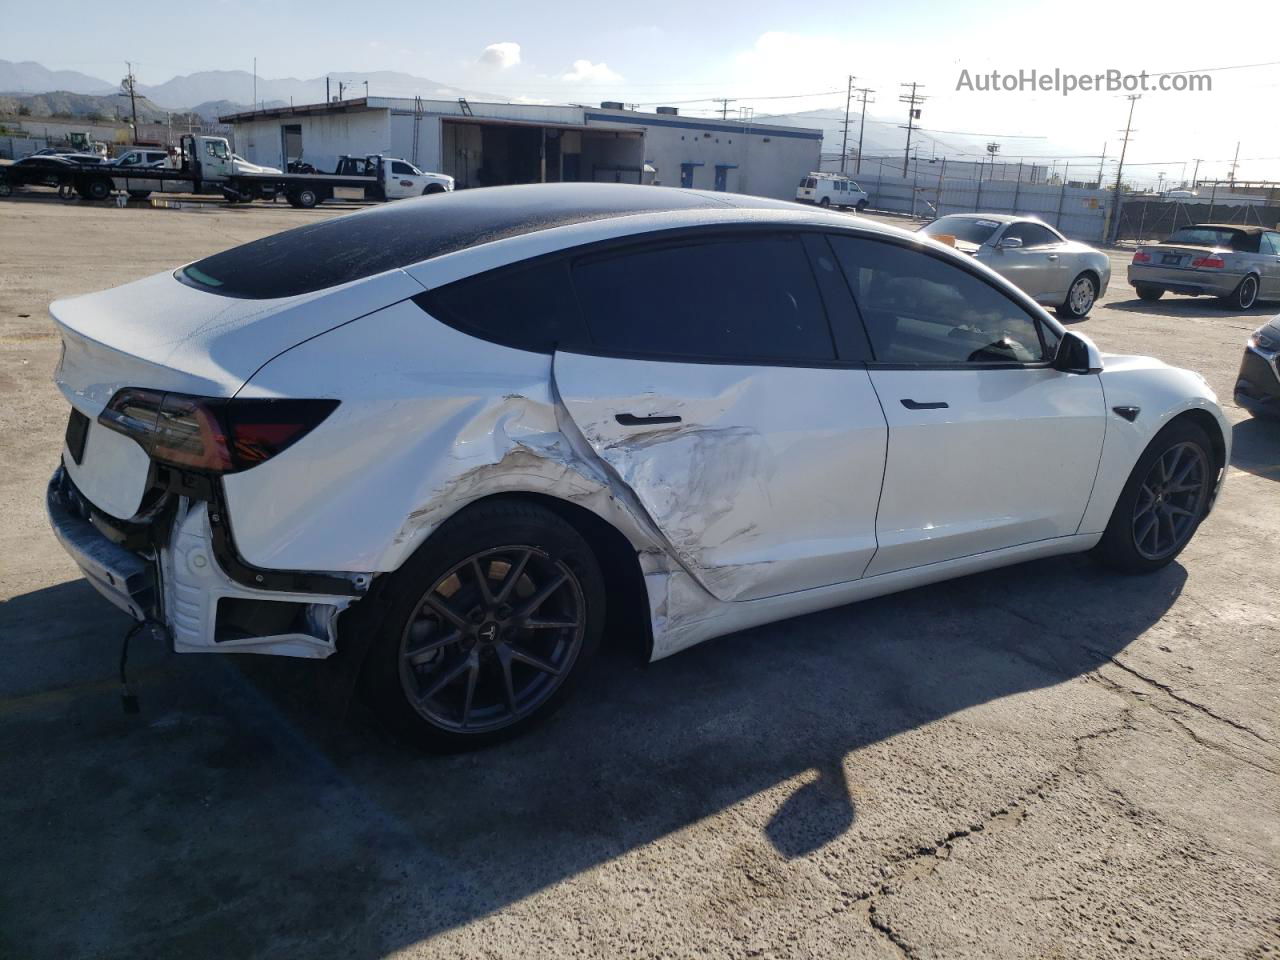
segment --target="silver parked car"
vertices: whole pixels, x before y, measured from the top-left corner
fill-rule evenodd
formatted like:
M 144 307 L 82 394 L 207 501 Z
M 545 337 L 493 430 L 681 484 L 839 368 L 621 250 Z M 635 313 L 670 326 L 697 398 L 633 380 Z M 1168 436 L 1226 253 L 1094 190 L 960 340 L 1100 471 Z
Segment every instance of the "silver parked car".
M 942 217 L 924 226 L 919 232 L 971 255 L 1017 285 L 1039 303 L 1054 307 L 1058 315 L 1070 320 L 1078 320 L 1087 316 L 1095 302 L 1107 289 L 1111 272 L 1110 260 L 1107 255 L 1085 244 L 1067 239 L 1055 229 L 1036 218 L 1003 214 L 954 214 Z
M 1221 224 L 1201 224 L 1179 228 L 1164 242 L 1138 247 L 1128 270 L 1128 278 L 1140 298 L 1147 301 L 1157 301 L 1166 291 L 1189 295 L 1208 295 L 1223 298 L 1230 308 L 1248 310 L 1259 300 L 1280 300 L 1280 232 L 1262 227 Z

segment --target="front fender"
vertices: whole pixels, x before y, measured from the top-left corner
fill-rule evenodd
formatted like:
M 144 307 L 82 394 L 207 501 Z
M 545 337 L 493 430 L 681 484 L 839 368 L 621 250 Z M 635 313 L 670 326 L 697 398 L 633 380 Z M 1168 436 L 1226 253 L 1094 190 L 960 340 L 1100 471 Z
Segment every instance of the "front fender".
M 1101 379 L 1107 413 L 1107 424 L 1097 478 L 1091 498 L 1078 531 L 1082 534 L 1099 533 L 1105 530 L 1116 502 L 1137 461 L 1157 433 L 1175 418 L 1193 411 L 1203 411 L 1216 425 L 1223 452 L 1223 480 L 1226 464 L 1230 462 L 1231 426 L 1219 406 L 1216 395 L 1202 378 L 1193 371 L 1172 367 L 1152 358 L 1104 355 Z M 1132 422 L 1114 412 L 1116 407 L 1138 407 L 1139 413 Z

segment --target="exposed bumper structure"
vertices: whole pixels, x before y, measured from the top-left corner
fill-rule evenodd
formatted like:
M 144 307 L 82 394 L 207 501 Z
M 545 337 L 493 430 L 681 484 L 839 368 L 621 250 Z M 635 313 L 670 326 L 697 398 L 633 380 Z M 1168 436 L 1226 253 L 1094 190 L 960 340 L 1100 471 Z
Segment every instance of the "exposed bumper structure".
M 60 466 L 48 485 L 46 504 L 51 525 L 55 535 L 93 587 L 114 605 L 140 620 L 156 616 L 159 611 L 158 579 L 154 562 L 117 544 L 93 525 L 89 509 Z

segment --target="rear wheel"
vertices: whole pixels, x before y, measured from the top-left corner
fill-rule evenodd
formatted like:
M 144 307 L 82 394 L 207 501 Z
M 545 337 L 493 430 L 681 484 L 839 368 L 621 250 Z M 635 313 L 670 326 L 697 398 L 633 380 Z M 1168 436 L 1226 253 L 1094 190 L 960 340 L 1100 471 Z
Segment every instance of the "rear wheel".
M 319 195 L 314 189 L 308 188 L 303 188 L 296 192 L 297 201 L 296 206 L 306 209 L 314 208 L 320 201 Z
M 819 202 L 819 206 L 826 208 L 830 206 L 830 199 L 827 197 L 823 197 Z
M 1055 309 L 1058 315 L 1065 319 L 1078 320 L 1085 318 L 1089 313 L 1096 300 L 1097 290 L 1097 285 L 1092 275 L 1087 273 L 1082 273 L 1071 283 L 1065 301 Z
M 1204 516 L 1216 476 L 1210 441 L 1203 429 L 1188 420 L 1176 420 L 1157 434 L 1136 464 L 1117 502 L 1103 537 L 1095 549 L 1095 555 L 1106 564 L 1127 573 L 1153 572 L 1170 563 L 1188 543 Z
M 510 501 L 479 505 L 448 521 L 392 578 L 383 599 L 388 611 L 373 641 L 364 673 L 373 708 L 395 729 L 433 751 L 456 751 L 482 746 L 518 735 L 550 715 L 570 693 L 597 647 L 604 619 L 605 594 L 601 572 L 589 546 L 573 527 L 553 513 L 535 504 Z
M 102 178 L 97 178 L 89 181 L 85 186 L 82 194 L 91 200 L 98 201 L 107 199 L 110 195 L 112 190 L 112 184 L 110 180 Z
M 1165 292 L 1163 288 L 1146 284 L 1136 284 L 1135 289 L 1138 296 L 1142 301 L 1153 302 L 1159 300 Z
M 1246 310 L 1252 308 L 1256 302 L 1258 293 L 1258 281 L 1255 275 L 1247 275 L 1230 295 L 1223 299 L 1229 308 L 1237 310 Z

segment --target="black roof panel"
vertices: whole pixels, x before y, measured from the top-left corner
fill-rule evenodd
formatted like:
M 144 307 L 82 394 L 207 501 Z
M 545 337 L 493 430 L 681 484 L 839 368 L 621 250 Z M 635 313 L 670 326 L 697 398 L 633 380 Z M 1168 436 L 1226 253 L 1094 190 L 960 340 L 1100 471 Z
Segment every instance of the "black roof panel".
M 619 184 L 567 183 L 481 188 L 402 200 L 292 229 L 215 254 L 176 272 L 179 280 L 204 291 L 230 297 L 260 299 L 292 296 L 332 287 L 487 242 L 581 222 L 646 213 L 730 207 L 777 208 L 794 204 L 736 195 L 720 195 L 674 188 Z

